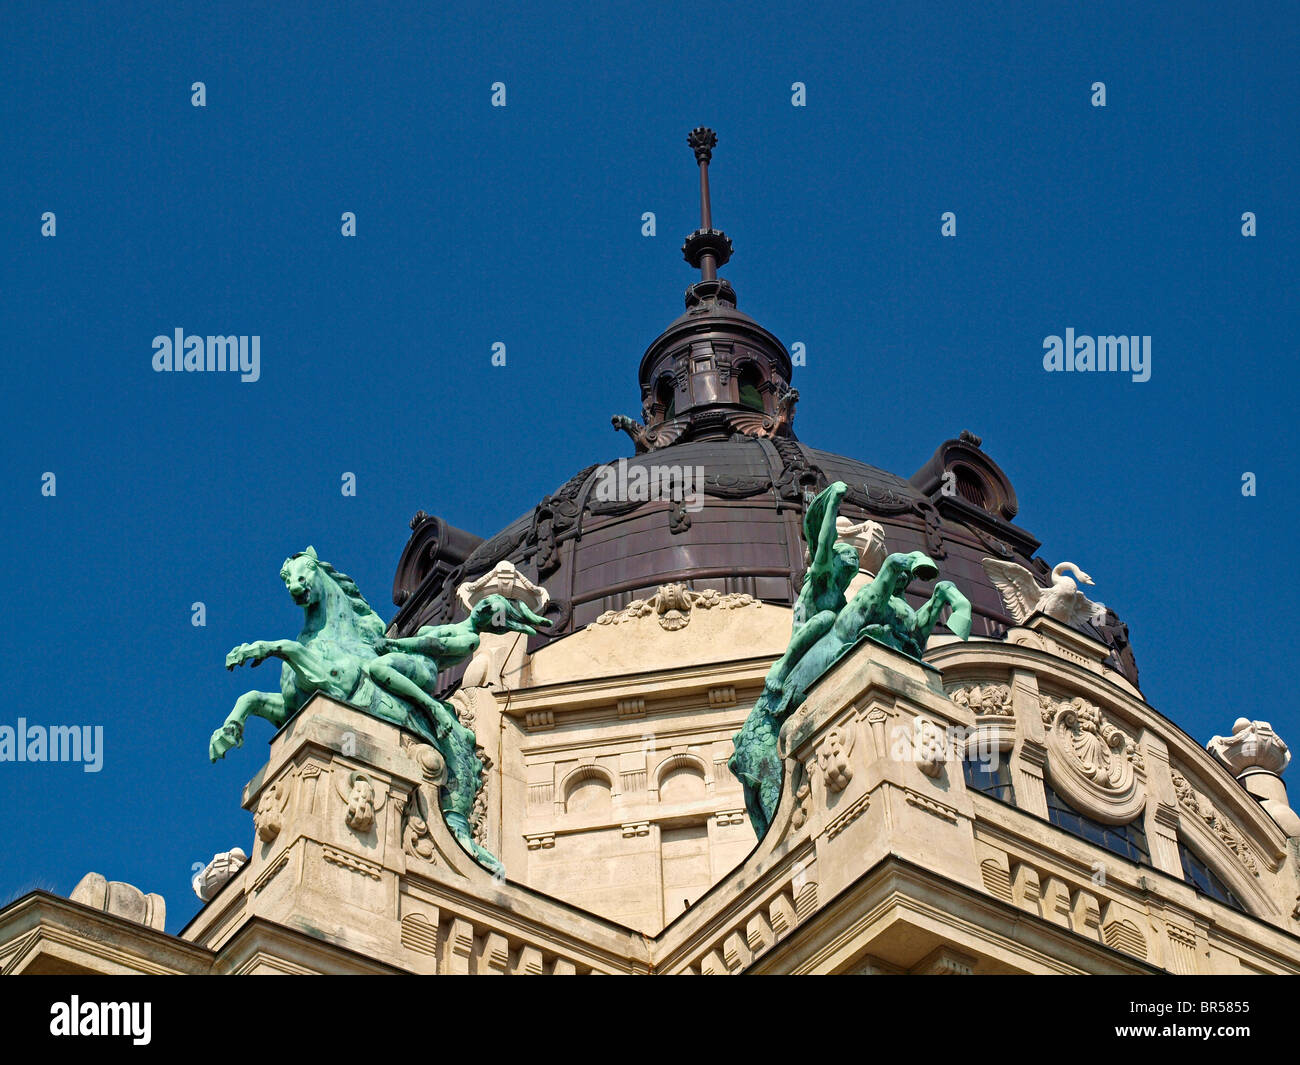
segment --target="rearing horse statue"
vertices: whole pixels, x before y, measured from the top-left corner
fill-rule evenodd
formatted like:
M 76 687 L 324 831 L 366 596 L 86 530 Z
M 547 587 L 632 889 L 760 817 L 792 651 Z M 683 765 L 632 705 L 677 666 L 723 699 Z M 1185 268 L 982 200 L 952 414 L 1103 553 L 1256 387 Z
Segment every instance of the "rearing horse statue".
M 847 486 L 837 481 L 819 494 L 806 511 L 804 529 L 811 553 L 811 566 L 795 606 L 792 633 L 786 653 L 771 666 L 763 689 L 740 731 L 734 736 L 735 751 L 727 766 L 742 783 L 748 815 L 759 840 L 765 835 L 779 803 L 784 773 L 777 742 L 781 726 L 804 701 L 810 686 L 866 636 L 919 661 L 929 637 L 946 606 L 952 610 L 946 626 L 963 641 L 969 637 L 972 621 L 971 604 L 950 581 L 938 581 L 928 602 L 914 611 L 903 596 L 912 579 L 932 580 L 939 574 L 935 563 L 922 552 L 894 553 L 885 559 L 877 576 L 847 603 L 843 593 L 857 568 L 855 549 L 837 542 L 836 515 Z
M 452 708 L 434 696 L 438 673 L 469 658 L 480 645 L 479 632 L 517 631 L 531 635 L 551 623 L 517 601 L 493 594 L 477 603 L 466 620 L 455 624 L 422 628 L 413 639 L 387 640 L 384 623 L 363 597 L 352 579 L 318 557 L 312 546 L 286 560 L 279 573 L 295 603 L 304 609 L 305 621 L 297 640 L 260 641 L 238 645 L 225 658 L 228 670 L 247 662 L 254 666 L 269 658 L 283 659 L 279 693 L 251 691 L 241 696 L 221 727 L 210 737 L 209 756 L 214 762 L 243 741 L 244 724 L 250 715 L 264 717 L 279 728 L 317 691 L 411 731 L 436 748 L 446 762 L 447 779 L 440 789 L 441 808 L 450 829 L 462 846 L 492 872 L 501 869 L 498 860 L 474 840 L 469 818 L 483 779 L 474 732 L 462 724 Z

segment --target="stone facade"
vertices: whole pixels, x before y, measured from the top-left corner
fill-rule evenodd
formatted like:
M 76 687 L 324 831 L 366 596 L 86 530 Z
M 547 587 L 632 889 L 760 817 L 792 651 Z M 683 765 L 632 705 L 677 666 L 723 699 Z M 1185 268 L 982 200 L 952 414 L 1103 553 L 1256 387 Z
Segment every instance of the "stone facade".
M 1263 722 L 1256 748 L 1223 740 L 1214 754 L 1193 743 L 1104 662 L 1108 648 L 1042 615 L 999 640 L 935 638 L 924 665 L 867 640 L 827 673 L 781 732 L 787 784 L 770 832 L 756 845 L 738 786 L 725 767 L 732 740 L 790 632 L 790 610 L 754 601 L 683 609 L 665 625 L 657 608 L 581 630 L 458 692 L 452 702 L 477 731 L 488 768 L 481 833 L 506 866 L 495 879 L 458 846 L 439 816 L 432 761 L 414 736 L 318 695 L 271 740 L 268 761 L 243 792 L 251 820 L 246 863 L 227 862 L 202 910 L 177 937 L 159 932 L 144 895 L 105 885 L 72 902 L 35 892 L 0 912 L 0 972 L 657 973 L 1300 973 L 1300 850 L 1288 833 L 1278 740 Z M 1063 808 L 1087 824 L 1140 834 L 1147 852 L 1133 860 L 1053 820 Z M 964 759 L 997 765 L 1003 793 L 976 786 Z M 1223 892 L 1223 902 L 1188 878 L 1188 854 Z

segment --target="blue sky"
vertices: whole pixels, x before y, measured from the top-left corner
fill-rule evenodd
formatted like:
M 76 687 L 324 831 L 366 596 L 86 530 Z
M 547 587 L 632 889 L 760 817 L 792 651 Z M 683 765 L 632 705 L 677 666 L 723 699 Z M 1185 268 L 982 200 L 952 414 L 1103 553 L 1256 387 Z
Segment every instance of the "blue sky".
M 745 5 L 324 4 L 29 5 L 8 10 L 0 63 L 0 313 L 7 349 L 3 441 L 6 704 L 0 723 L 103 724 L 105 767 L 0 764 L 0 899 L 39 885 L 65 894 L 88 869 L 164 894 L 174 931 L 197 909 L 190 866 L 252 838 L 239 790 L 258 767 L 271 726 L 252 721 L 245 747 L 213 767 L 206 738 L 259 673 L 225 673 L 223 655 L 239 641 L 295 635 L 301 618 L 276 577 L 282 559 L 309 544 L 351 575 L 387 619 L 393 571 L 417 508 L 490 536 L 581 467 L 630 453 L 608 416 L 638 413 L 637 359 L 682 306 L 681 238 L 698 224 L 695 168 L 684 138 L 693 125 L 715 126 L 714 220 L 737 245 L 726 275 L 746 311 L 806 355 L 796 427 L 803 441 L 908 476 L 963 427 L 975 431 L 1017 487 L 1021 524 L 1043 541 L 1045 558 L 1078 560 L 1130 627 L 1147 699 L 1202 742 L 1241 715 L 1270 717 L 1283 737 L 1300 743 L 1291 692 L 1289 534 L 1298 524 L 1295 472 L 1298 26 L 1285 4 L 819 6 L 757 3 Z M 1042 338 L 1065 331 L 1152 336 L 1152 379 L 1043 372 Z M 174 331 L 261 336 L 261 380 L 152 371 L 152 339 Z M 942 212 L 956 212 L 957 237 L 940 237 Z M 340 235 L 342 212 L 356 212 L 357 237 Z M 192 82 L 206 83 L 206 108 L 191 107 Z M 1093 82 L 1106 83 L 1107 107 L 1090 106 Z M 656 212 L 657 236 L 641 236 L 642 212 Z M 1244 211 L 1257 214 L 1258 236 L 1241 236 Z M 1243 472 L 1258 476 L 1258 496 L 1242 497 Z M 507 107 L 489 106 L 496 81 L 506 83 Z M 56 213 L 57 236 L 41 237 L 44 211 Z M 507 344 L 507 366 L 490 365 L 493 343 Z M 807 107 L 791 106 L 793 82 L 806 84 Z M 190 624 L 194 601 L 206 604 L 207 627 Z M 341 495 L 342 473 L 356 473 L 357 496 Z M 44 472 L 56 473 L 57 496 L 41 495 Z

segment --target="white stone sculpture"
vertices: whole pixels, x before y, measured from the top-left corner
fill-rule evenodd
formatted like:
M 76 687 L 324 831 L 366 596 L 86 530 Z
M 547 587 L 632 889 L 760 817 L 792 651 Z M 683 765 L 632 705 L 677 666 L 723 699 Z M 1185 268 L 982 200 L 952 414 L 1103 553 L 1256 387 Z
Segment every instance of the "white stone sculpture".
M 1290 762 L 1289 749 L 1266 721 L 1254 721 L 1243 717 L 1236 720 L 1230 737 L 1215 736 L 1207 744 L 1207 750 L 1226 766 L 1235 776 L 1239 776 L 1255 767 L 1280 775 Z
M 100 873 L 88 872 L 69 895 L 71 901 L 162 931 L 165 926 L 165 900 L 156 893 L 146 894 L 132 884 L 116 881 L 108 881 Z
M 210 901 L 217 893 L 248 861 L 248 855 L 240 848 L 236 847 L 229 851 L 216 854 L 206 867 L 193 878 L 192 885 L 197 896 L 204 902 Z
M 504 686 L 504 676 L 521 668 L 526 641 L 517 633 L 481 633 L 479 647 L 464 670 L 461 683 L 464 688 L 498 688 Z M 497 594 L 520 602 L 541 615 L 551 600 L 546 589 L 531 582 L 510 561 L 502 561 L 478 579 L 460 584 L 457 589 L 457 600 L 467 612 L 489 594 Z
M 851 544 L 859 553 L 859 571 L 874 575 L 878 572 L 888 552 L 885 543 L 884 528 L 878 523 L 870 520 L 854 523 L 841 514 L 836 521 L 837 541 Z
M 860 573 L 875 576 L 888 553 L 883 526 L 870 519 L 855 523 L 843 515 L 839 515 L 836 520 L 837 542 L 849 544 L 858 552 Z M 811 554 L 806 547 L 804 557 L 805 568 L 811 565 Z
M 985 557 L 981 564 L 1001 595 L 1006 609 L 1019 625 L 1038 611 L 1067 624 L 1079 624 L 1089 621 L 1101 621 L 1107 612 L 1104 604 L 1091 601 L 1078 591 L 1076 581 L 1065 575 L 1067 570 L 1072 571 L 1084 584 L 1093 585 L 1094 581 L 1073 562 L 1061 562 L 1051 572 L 1052 584 L 1045 588 L 1038 585 L 1029 570 L 1017 564 Z

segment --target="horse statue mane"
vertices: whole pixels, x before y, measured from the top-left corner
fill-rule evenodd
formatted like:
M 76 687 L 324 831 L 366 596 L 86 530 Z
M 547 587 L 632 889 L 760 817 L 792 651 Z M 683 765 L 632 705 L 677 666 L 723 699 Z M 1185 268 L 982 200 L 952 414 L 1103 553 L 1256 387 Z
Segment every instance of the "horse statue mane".
M 348 599 L 353 610 L 368 631 L 373 631 L 376 636 L 382 637 L 387 630 L 387 626 L 367 601 L 353 578 L 339 570 L 327 561 L 320 559 L 314 547 L 309 545 L 305 550 L 294 554 L 290 560 L 302 557 L 311 558 L 321 572 L 330 577 Z

